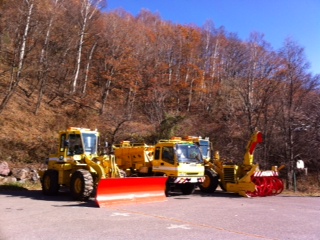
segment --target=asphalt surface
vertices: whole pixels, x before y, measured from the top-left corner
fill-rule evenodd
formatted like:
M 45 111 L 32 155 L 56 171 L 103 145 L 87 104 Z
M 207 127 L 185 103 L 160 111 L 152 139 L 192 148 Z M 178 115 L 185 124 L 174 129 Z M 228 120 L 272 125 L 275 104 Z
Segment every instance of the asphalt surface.
M 219 191 L 210 195 L 205 195 L 198 192 L 187 196 L 176 194 L 167 198 L 165 202 L 159 202 L 109 206 L 105 208 L 98 208 L 93 199 L 88 202 L 76 202 L 71 200 L 68 194 L 64 192 L 54 197 L 43 196 L 41 191 L 1 191 L 0 196 L 0 240 L 47 239 L 110 239 L 114 240 L 119 239 L 131 240 L 136 239 L 173 239 L 177 240 L 182 239 L 202 240 L 215 239 L 230 239 L 235 240 L 246 239 L 290 239 L 305 240 L 320 239 L 320 197 L 297 197 L 282 195 L 260 198 L 244 198 L 233 194 L 223 193 Z

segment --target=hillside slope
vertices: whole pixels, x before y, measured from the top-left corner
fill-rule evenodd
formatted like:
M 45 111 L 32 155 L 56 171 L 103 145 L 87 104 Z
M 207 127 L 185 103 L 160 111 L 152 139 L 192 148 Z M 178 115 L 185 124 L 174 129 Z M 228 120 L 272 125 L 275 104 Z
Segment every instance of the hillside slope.
M 48 157 L 49 153 L 55 151 L 57 140 L 57 135 L 58 131 L 65 129 L 71 126 L 98 129 L 105 139 L 115 132 L 116 123 L 117 119 L 113 118 L 113 122 L 103 116 L 100 116 L 94 108 L 84 107 L 81 108 L 72 102 L 66 103 L 66 99 L 53 101 L 49 105 L 47 101 L 43 102 L 37 115 L 33 114 L 36 104 L 36 96 L 28 97 L 20 89 L 13 97 L 3 112 L 0 116 L 0 124 L 1 128 L 0 135 L 0 161 L 19 162 L 24 162 L 28 163 L 35 162 L 40 162 L 44 160 Z M 134 133 L 140 135 L 147 134 L 152 131 L 152 127 L 144 123 L 130 122 L 127 126 L 122 125 L 123 129 L 117 130 L 118 139 L 127 138 Z

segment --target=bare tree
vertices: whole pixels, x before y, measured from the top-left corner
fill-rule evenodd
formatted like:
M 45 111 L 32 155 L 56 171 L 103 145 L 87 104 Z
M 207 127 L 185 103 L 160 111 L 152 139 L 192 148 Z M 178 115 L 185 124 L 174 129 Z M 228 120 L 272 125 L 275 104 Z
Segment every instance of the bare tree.
M 287 183 L 286 187 L 289 189 L 293 189 L 293 180 L 296 160 L 300 153 L 296 151 L 295 132 L 296 127 L 299 122 L 299 117 L 301 113 L 301 107 L 305 98 L 315 86 L 314 82 L 309 74 L 306 72 L 309 66 L 304 57 L 304 49 L 296 44 L 292 39 L 286 39 L 284 47 L 281 49 L 279 54 L 283 60 L 282 73 L 282 96 L 279 96 L 279 100 L 281 101 L 282 111 L 281 119 L 282 127 L 280 132 L 284 140 L 283 159 L 284 157 L 287 167 Z
M 48 19 L 44 41 L 42 46 L 40 55 L 39 60 L 39 68 L 37 76 L 39 82 L 38 99 L 36 105 L 35 112 L 33 113 L 37 114 L 39 110 L 42 100 L 44 92 L 46 87 L 48 67 L 48 59 L 47 59 L 49 44 L 50 39 L 53 25 L 55 20 L 58 15 L 57 13 L 59 10 L 59 2 L 64 1 L 62 0 L 56 0 L 52 2 L 52 7 L 49 8 L 48 11 L 47 15 L 49 16 Z
M 104 1 L 105 0 L 81 0 L 81 7 L 80 11 L 81 13 L 81 17 L 79 37 L 77 55 L 76 62 L 76 66 L 75 73 L 72 85 L 72 92 L 75 92 L 76 90 L 78 79 L 79 77 L 82 60 L 82 54 L 84 45 L 85 37 L 86 33 L 87 35 L 89 21 L 93 19 L 99 8 Z M 93 49 L 95 48 L 90 48 Z
M 22 14 L 24 14 L 24 20 L 20 24 L 24 26 L 24 30 L 22 35 L 21 38 L 19 38 L 19 43 L 17 47 L 19 52 L 18 54 L 17 67 L 14 63 L 12 67 L 11 79 L 11 83 L 3 99 L 0 104 L 0 114 L 1 114 L 7 105 L 12 96 L 15 92 L 22 78 L 21 77 L 23 70 L 24 63 L 25 59 L 27 45 L 27 41 L 29 36 L 29 31 L 31 27 L 31 20 L 33 12 L 34 6 L 34 1 L 32 0 L 24 0 L 22 6 Z M 17 35 L 17 38 L 21 36 Z

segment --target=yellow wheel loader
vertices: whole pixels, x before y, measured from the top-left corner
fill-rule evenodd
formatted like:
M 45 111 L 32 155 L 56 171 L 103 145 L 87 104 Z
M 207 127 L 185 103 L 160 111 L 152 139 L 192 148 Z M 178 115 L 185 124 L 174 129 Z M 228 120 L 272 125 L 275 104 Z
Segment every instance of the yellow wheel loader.
M 64 131 L 60 131 L 58 137 L 59 141 L 56 153 L 50 155 L 47 161 L 47 169 L 39 172 L 42 188 L 42 192 L 46 195 L 54 195 L 58 194 L 60 187 L 64 186 L 69 188 L 72 197 L 76 200 L 84 201 L 94 194 L 96 194 L 95 199 L 97 203 L 100 207 L 108 204 L 114 204 L 130 202 L 165 201 L 165 191 L 166 177 L 132 178 L 125 178 L 125 172 L 117 167 L 115 155 L 98 155 L 99 132 L 85 128 L 71 127 Z
M 127 141 L 113 145 L 114 154 L 116 158 L 116 162 L 120 169 L 126 172 L 127 176 L 137 176 L 141 177 L 148 176 L 167 176 L 168 178 L 166 185 L 166 195 L 167 195 L 176 190 L 180 190 L 184 195 L 192 194 L 197 186 L 201 185 L 204 179 L 204 171 L 202 155 L 198 146 L 193 143 L 186 141 L 182 141 L 180 137 L 168 140 L 160 140 L 156 145 L 152 146 L 144 144 L 132 144 Z
M 259 169 L 259 165 L 253 163 L 253 155 L 257 144 L 263 141 L 261 132 L 255 131 L 247 145 L 245 154 L 243 164 L 239 165 L 226 163 L 220 159 L 219 153 L 217 150 L 212 158 L 210 155 L 211 149 L 211 143 L 208 138 L 203 139 L 200 137 L 188 137 L 187 139 L 196 143 L 201 147 L 204 159 L 205 173 L 205 179 L 200 188 L 202 192 L 214 192 L 219 183 L 222 190 L 229 192 L 237 193 L 242 196 L 247 197 L 268 196 L 277 195 L 282 192 L 284 187 L 282 181 L 279 177 L 279 171 L 285 166 L 278 167 L 273 165 L 272 170 L 262 171 Z

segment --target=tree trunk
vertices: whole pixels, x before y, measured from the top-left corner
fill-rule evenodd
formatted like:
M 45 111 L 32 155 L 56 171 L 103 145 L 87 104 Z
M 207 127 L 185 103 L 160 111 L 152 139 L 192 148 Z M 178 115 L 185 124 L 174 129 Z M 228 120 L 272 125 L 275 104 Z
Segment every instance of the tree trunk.
M 95 48 L 97 44 L 96 42 L 92 47 L 90 51 L 90 53 L 88 59 L 85 75 L 85 77 L 82 93 L 83 94 L 87 93 L 86 92 L 87 85 L 89 72 L 91 60 L 92 60 L 92 56 Z
M 2 101 L 0 105 L 0 114 L 1 114 L 7 105 L 12 96 L 15 92 L 17 87 L 18 86 L 21 79 L 21 75 L 23 68 L 24 61 L 26 49 L 27 40 L 30 27 L 31 17 L 33 10 L 34 5 L 33 1 L 28 2 L 27 0 L 28 7 L 28 11 L 24 33 L 22 38 L 20 51 L 19 58 L 17 73 L 15 74 L 13 70 L 12 73 L 12 83 L 9 88 L 7 93 Z

